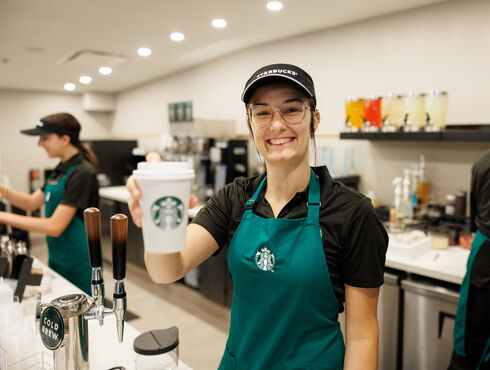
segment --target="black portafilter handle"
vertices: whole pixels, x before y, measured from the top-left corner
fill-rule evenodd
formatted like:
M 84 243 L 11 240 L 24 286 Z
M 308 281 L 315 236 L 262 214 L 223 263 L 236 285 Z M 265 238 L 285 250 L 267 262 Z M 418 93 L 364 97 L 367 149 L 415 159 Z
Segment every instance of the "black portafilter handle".
M 101 229 L 100 214 L 100 210 L 94 207 L 84 209 L 84 216 L 85 226 L 89 250 L 90 263 L 92 268 L 97 268 L 102 267 L 101 242 Z
M 112 242 L 113 264 L 113 278 L 116 280 L 122 280 L 125 278 L 126 268 L 126 245 L 127 239 L 128 221 L 128 217 L 123 214 L 117 214 L 112 216 L 110 221 L 111 225 L 111 238 Z

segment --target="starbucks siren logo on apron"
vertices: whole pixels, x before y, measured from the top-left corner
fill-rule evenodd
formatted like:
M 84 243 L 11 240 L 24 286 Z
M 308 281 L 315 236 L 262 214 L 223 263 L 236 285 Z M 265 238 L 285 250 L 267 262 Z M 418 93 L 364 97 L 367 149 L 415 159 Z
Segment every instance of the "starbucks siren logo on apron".
M 152 219 L 155 225 L 160 228 L 164 230 L 168 227 L 175 229 L 182 223 L 184 211 L 184 205 L 180 199 L 172 196 L 167 196 L 159 199 L 154 202 L 151 207 L 151 211 Z
M 275 271 L 273 270 L 272 270 L 275 264 L 275 257 L 267 247 L 262 247 L 264 248 L 259 248 L 256 253 L 255 258 L 256 265 L 262 270 L 265 271 Z

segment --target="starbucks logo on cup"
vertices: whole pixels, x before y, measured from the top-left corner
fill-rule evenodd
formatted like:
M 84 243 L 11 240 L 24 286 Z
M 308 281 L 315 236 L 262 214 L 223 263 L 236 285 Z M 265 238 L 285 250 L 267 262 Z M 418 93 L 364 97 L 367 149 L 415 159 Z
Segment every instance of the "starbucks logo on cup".
M 182 201 L 178 198 L 171 196 L 168 196 L 157 199 L 152 205 L 151 208 L 151 215 L 153 223 L 158 227 L 164 230 L 170 227 L 170 229 L 175 229 L 182 223 L 184 214 L 184 205 Z

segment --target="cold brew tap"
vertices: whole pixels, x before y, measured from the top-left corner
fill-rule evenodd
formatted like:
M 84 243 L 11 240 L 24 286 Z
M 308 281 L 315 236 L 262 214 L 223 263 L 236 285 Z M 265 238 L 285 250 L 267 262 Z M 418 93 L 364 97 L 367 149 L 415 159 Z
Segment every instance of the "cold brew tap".
M 104 283 L 102 271 L 101 237 L 101 231 L 100 210 L 94 207 L 84 209 L 84 218 L 87 238 L 89 251 L 90 262 L 92 269 L 92 276 L 91 287 L 92 297 L 94 300 L 96 315 L 100 326 L 103 326 L 104 306 L 104 296 L 105 292 L 104 287 Z
M 123 342 L 124 322 L 124 317 L 126 310 L 126 294 L 124 286 L 124 280 L 126 271 L 126 247 L 128 223 L 128 218 L 123 214 L 117 214 L 111 217 L 111 235 L 113 259 L 113 277 L 115 281 L 113 297 L 113 308 L 116 319 L 116 322 L 119 342 Z
M 117 214 L 111 217 L 111 235 L 113 251 L 113 276 L 115 281 L 113 297 L 113 308 L 104 307 L 104 284 L 102 272 L 101 235 L 100 212 L 98 208 L 89 208 L 84 211 L 84 218 L 89 250 L 90 262 L 92 269 L 92 284 L 91 289 L 92 297 L 79 293 L 67 295 L 55 299 L 49 304 L 42 304 L 40 294 L 37 299 L 36 313 L 37 323 L 42 342 L 49 350 L 53 351 L 54 369 L 61 370 L 87 370 L 89 366 L 89 345 L 88 320 L 96 318 L 101 326 L 105 317 L 114 314 L 116 321 L 118 341 L 123 343 L 124 321 L 127 301 L 124 283 L 126 264 L 126 247 L 128 224 L 128 217 L 122 214 Z

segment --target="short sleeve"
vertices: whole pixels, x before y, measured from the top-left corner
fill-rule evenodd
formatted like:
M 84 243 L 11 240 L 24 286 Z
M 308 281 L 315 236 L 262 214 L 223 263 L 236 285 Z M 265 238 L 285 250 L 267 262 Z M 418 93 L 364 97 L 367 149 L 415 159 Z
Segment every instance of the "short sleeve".
M 74 170 L 68 177 L 65 186 L 65 192 L 60 203 L 66 205 L 72 206 L 78 209 L 84 209 L 95 205 L 90 203 L 94 197 L 90 195 L 92 191 L 98 191 L 97 179 L 95 174 L 87 173 L 83 171 L 78 171 Z
M 196 216 L 192 222 L 203 227 L 211 234 L 218 244 L 220 248 L 224 247 L 228 239 L 228 233 L 231 216 L 231 203 L 230 194 L 234 185 L 233 183 L 232 183 L 225 186 L 213 194 Z
M 342 235 L 342 241 L 344 253 L 342 261 L 342 273 L 344 282 L 349 285 L 358 287 L 371 288 L 377 287 L 383 284 L 385 260 L 386 253 L 388 245 L 388 236 L 383 226 L 375 213 L 373 206 L 369 198 L 363 197 L 354 211 L 350 219 L 347 223 Z

